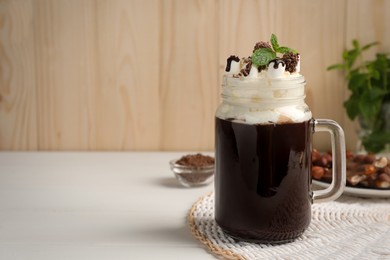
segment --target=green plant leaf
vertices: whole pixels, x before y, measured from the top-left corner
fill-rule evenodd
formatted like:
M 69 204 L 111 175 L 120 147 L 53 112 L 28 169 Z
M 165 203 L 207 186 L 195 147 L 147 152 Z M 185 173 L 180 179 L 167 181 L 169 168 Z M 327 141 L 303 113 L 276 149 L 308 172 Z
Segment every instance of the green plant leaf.
M 348 60 L 348 50 L 344 50 L 342 54 L 342 57 L 345 62 Z
M 376 70 L 380 72 L 385 72 L 389 69 L 390 65 L 385 54 L 377 54 L 376 56 L 376 60 L 375 60 L 367 66 L 372 66 L 374 70 Z
M 359 107 L 360 113 L 364 119 L 367 123 L 369 128 L 372 129 L 374 125 L 375 122 L 374 121 L 376 113 L 380 110 L 380 107 L 378 107 L 378 102 L 373 103 L 371 104 L 365 102 L 367 101 L 363 101 L 359 102 Z
M 387 132 L 377 131 L 363 137 L 363 144 L 366 150 L 369 152 L 377 153 L 383 150 L 385 146 L 385 144 L 390 143 L 390 132 Z
M 380 53 L 376 54 L 375 60 L 367 61 L 362 60 L 362 53 L 378 43 L 374 42 L 367 44 L 362 47 L 358 40 L 352 40 L 352 49 L 343 50 L 342 57 L 342 63 L 329 66 L 327 70 L 340 69 L 345 71 L 345 78 L 348 83 L 348 87 L 351 92 L 350 98 L 343 103 L 346 110 L 348 117 L 353 120 L 357 117 L 362 119 L 369 131 L 362 139 L 365 150 L 372 152 L 380 152 L 386 145 L 390 143 L 390 134 L 386 128 L 387 123 L 386 119 L 382 117 L 384 101 L 390 102 L 390 61 L 389 54 Z
M 355 70 L 353 71 L 351 71 L 349 75 L 348 88 L 353 92 L 361 92 L 367 85 L 367 78 L 368 80 L 367 74 L 358 73 L 360 72 Z
M 373 141 L 378 142 L 390 142 L 390 132 L 375 132 L 371 134 L 369 138 Z
M 354 49 L 347 51 L 347 62 L 349 69 L 350 67 L 351 69 L 354 64 L 356 60 L 361 53 L 358 49 Z
M 252 55 L 252 63 L 256 66 L 258 67 L 264 65 L 268 65 L 268 63 L 272 60 L 276 58 L 276 54 L 272 49 L 268 48 L 262 48 L 255 50 L 255 51 Z
M 385 95 L 386 95 L 386 91 L 382 89 L 378 88 L 373 88 L 371 89 L 365 89 L 365 90 L 359 98 L 359 106 L 360 112 L 364 119 L 369 125 L 371 129 L 375 126 L 375 122 L 378 114 L 381 112 L 382 100 Z
M 345 64 L 333 64 L 335 65 L 331 65 L 327 67 L 327 70 L 342 69 L 342 70 L 346 68 Z
M 346 110 L 348 117 L 352 120 L 353 120 L 358 116 L 360 111 L 359 106 L 359 99 L 355 98 L 356 97 L 351 96 L 348 100 L 344 102 L 344 106 Z
M 296 53 L 294 54 L 298 53 L 297 51 L 288 47 L 282 46 L 281 48 L 280 46 L 276 52 L 284 54 L 289 52 Z
M 355 38 L 352 42 L 353 47 L 357 50 L 360 50 L 360 44 L 359 43 Z
M 380 72 L 376 70 L 372 69 L 370 72 L 371 75 L 374 79 L 379 80 L 380 78 Z
M 278 52 L 279 48 L 279 45 L 277 37 L 275 34 L 272 34 L 271 37 L 271 39 L 270 39 L 272 47 L 275 52 Z
M 367 44 L 362 47 L 362 51 L 366 50 L 370 48 L 375 45 L 379 44 L 379 42 L 373 42 L 368 44 Z
M 385 143 L 379 143 L 374 141 L 370 138 L 366 137 L 368 138 L 363 138 L 362 143 L 366 151 L 372 153 L 378 153 L 384 149 L 385 147 Z

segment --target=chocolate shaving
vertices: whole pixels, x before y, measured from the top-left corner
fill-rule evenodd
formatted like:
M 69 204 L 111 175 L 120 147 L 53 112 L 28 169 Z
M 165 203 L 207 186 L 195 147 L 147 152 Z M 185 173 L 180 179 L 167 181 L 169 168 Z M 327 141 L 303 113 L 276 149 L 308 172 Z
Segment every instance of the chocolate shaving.
M 296 70 L 297 65 L 299 60 L 299 54 L 295 54 L 291 52 L 287 52 L 289 53 L 285 53 L 282 58 L 286 66 L 285 70 L 290 72 L 291 73 L 295 72 Z
M 230 71 L 231 67 L 231 62 L 234 61 L 239 62 L 240 60 L 241 59 L 237 56 L 232 55 L 227 59 L 227 63 L 225 71 L 228 72 Z
M 257 49 L 264 48 L 271 48 L 271 45 L 267 42 L 260 41 L 259 43 L 258 41 L 254 47 L 253 51 L 254 53 Z
M 244 76 L 248 76 L 250 72 L 252 66 L 252 62 L 251 57 L 248 57 L 243 59 L 243 63 L 247 63 L 246 64 L 245 68 L 241 69 L 240 74 L 242 74 Z

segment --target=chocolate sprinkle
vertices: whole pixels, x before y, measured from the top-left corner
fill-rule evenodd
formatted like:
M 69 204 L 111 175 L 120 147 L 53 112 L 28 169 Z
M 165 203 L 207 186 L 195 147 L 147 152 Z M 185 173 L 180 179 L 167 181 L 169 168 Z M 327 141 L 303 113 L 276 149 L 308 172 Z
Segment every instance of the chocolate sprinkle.
M 227 59 L 227 63 L 225 71 L 228 72 L 230 71 L 231 67 L 231 62 L 234 61 L 239 62 L 240 60 L 241 59 L 237 56 L 232 55 Z
M 260 41 L 259 43 L 258 41 L 254 47 L 254 48 L 253 52 L 254 52 L 258 49 L 263 48 L 271 48 L 271 45 L 267 42 Z
M 295 72 L 296 70 L 297 65 L 299 60 L 299 54 L 295 54 L 291 52 L 287 52 L 289 53 L 285 53 L 282 58 L 286 65 L 286 69 L 285 70 L 290 72 L 291 73 Z

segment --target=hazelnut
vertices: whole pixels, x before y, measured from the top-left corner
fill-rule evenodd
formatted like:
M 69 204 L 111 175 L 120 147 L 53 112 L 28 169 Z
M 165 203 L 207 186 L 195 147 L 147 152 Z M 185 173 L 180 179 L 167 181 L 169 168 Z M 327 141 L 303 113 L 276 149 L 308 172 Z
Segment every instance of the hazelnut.
M 377 172 L 378 174 L 382 174 L 382 173 L 386 174 L 390 176 L 390 167 L 387 166 L 383 168 L 378 168 Z
M 368 165 L 364 165 L 364 174 L 368 175 L 372 175 L 372 174 L 376 173 L 376 170 L 374 166 L 370 164 L 366 164 Z
M 321 166 L 326 167 L 328 165 L 328 161 L 325 157 L 321 156 L 321 158 L 319 160 L 317 164 Z
M 323 179 L 326 180 L 331 181 L 332 179 L 332 170 L 328 168 L 324 168 L 325 172 L 323 176 Z
M 385 168 L 383 167 L 387 166 L 388 162 L 388 159 L 385 157 L 381 157 L 374 162 L 374 166 L 378 168 Z
M 348 160 L 353 159 L 354 156 L 352 152 L 350 151 L 346 151 L 346 157 Z
M 359 163 L 364 162 L 365 156 L 364 154 L 358 154 L 360 155 L 356 155 L 353 160 L 355 162 L 361 162 Z
M 358 184 L 360 184 L 366 187 L 374 187 L 375 185 L 375 180 L 374 180 L 370 178 L 367 178 L 363 180 Z
M 326 153 L 327 154 L 323 154 L 320 159 L 319 165 L 325 167 L 331 168 L 332 166 L 332 156 Z
M 357 174 L 356 174 L 354 175 L 353 175 L 347 178 L 348 183 L 352 185 L 353 186 L 355 186 L 360 182 L 366 179 L 366 176 Z
M 315 149 L 313 149 L 312 154 L 312 160 L 313 164 L 314 162 L 318 162 L 321 156 L 319 152 Z
M 380 180 L 376 180 L 375 182 L 375 186 L 379 188 L 386 188 L 384 189 L 390 188 L 390 182 Z
M 324 168 L 319 166 L 313 166 L 312 169 L 311 173 L 313 178 L 319 180 L 322 178 L 325 172 Z
M 387 189 L 390 188 L 390 158 L 384 157 L 376 158 L 375 154 L 370 153 L 368 154 L 362 154 L 354 155 L 351 151 L 346 151 L 345 156 L 346 156 L 347 180 L 348 185 L 354 186 L 358 185 L 368 187 L 374 187 Z M 313 149 L 311 156 L 313 165 L 311 173 L 313 179 L 320 179 L 324 181 L 332 181 L 332 152 L 319 153 L 316 149 Z
M 385 181 L 386 182 L 390 182 L 390 176 L 384 173 L 383 173 L 378 176 L 378 180 Z
M 375 161 L 376 157 L 375 154 L 369 153 L 371 154 L 367 154 L 364 158 L 364 163 L 371 164 Z
M 332 154 L 331 153 L 327 153 L 323 155 L 327 158 L 328 161 L 332 162 Z
M 350 161 L 347 161 L 346 165 L 346 169 L 349 170 L 353 170 L 357 168 L 358 167 L 358 163 Z
M 361 165 L 356 168 L 356 172 L 360 174 L 371 175 L 375 173 L 376 173 L 376 169 L 373 165 L 369 164 L 363 164 L 365 165 Z

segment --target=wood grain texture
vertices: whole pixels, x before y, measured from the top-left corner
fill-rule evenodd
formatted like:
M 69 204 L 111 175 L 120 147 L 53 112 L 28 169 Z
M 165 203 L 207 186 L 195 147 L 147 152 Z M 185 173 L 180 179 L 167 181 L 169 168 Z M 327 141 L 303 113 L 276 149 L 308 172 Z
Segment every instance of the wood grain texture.
M 97 2 L 96 23 L 97 30 L 96 41 L 97 48 L 95 55 L 97 66 L 97 79 L 95 89 L 96 145 L 96 149 L 101 150 L 111 149 L 116 150 L 154 150 L 159 149 L 161 136 L 160 131 L 159 64 L 159 40 L 160 34 L 159 29 L 160 17 L 158 0 L 116 1 L 105 0 Z
M 36 93 L 36 82 L 34 66 L 35 58 L 34 60 L 33 23 L 33 10 L 32 1 L 16 0 L 18 1 L 4 1 L 0 2 L 0 149 L 5 150 L 34 150 L 38 149 L 37 130 Z
M 171 150 L 193 150 L 214 149 L 214 114 L 217 107 L 219 90 L 218 55 L 218 10 L 216 1 L 188 1 L 172 0 L 174 1 L 163 1 L 161 30 L 160 69 L 161 80 L 160 81 L 161 123 L 162 137 L 161 148 Z
M 90 48 L 94 48 L 86 32 L 95 29 L 90 22 L 90 18 L 93 14 L 92 1 L 58 1 L 42 0 L 34 2 L 34 19 L 35 66 L 37 81 L 38 135 L 38 146 L 40 150 L 52 150 L 60 148 L 65 150 L 74 149 L 88 149 L 89 145 L 88 133 L 93 125 L 88 113 L 93 108 L 90 103 L 94 88 L 89 82 L 90 71 L 96 70 L 93 66 L 86 66 L 91 54 Z
M 348 148 L 353 149 L 356 141 L 355 125 L 347 119 L 342 103 L 349 95 L 341 72 L 326 72 L 326 67 L 341 60 L 341 53 L 355 37 L 363 42 L 379 40 L 382 44 L 367 55 L 373 55 L 375 51 L 390 51 L 390 1 L 372 0 L 300 0 L 294 1 L 274 0 L 163 0 L 1 0 L 0 5 L 0 150 L 211 150 L 214 145 L 214 113 L 218 104 L 221 79 L 227 56 L 231 54 L 250 55 L 255 42 L 268 38 L 272 32 L 278 35 L 280 42 L 298 49 L 302 55 L 302 72 L 307 80 L 307 101 L 315 117 L 335 119 L 346 129 Z M 317 135 L 315 145 L 322 149 L 329 149 L 328 137 Z

